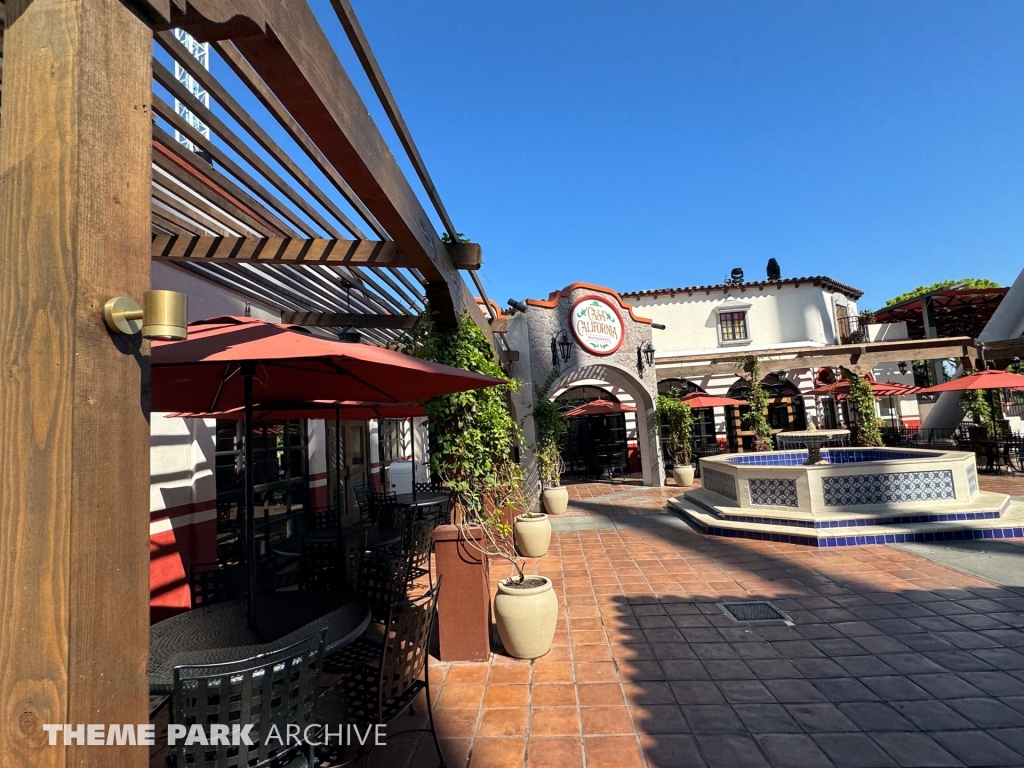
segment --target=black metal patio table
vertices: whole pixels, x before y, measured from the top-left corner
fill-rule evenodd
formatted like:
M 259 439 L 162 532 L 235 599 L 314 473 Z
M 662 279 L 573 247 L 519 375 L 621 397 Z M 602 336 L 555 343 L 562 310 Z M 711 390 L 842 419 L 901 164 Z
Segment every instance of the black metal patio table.
M 337 540 L 340 533 L 335 529 L 325 529 L 300 535 L 292 536 L 273 543 L 272 550 L 278 555 L 283 557 L 296 558 L 302 556 L 302 538 L 326 541 Z M 341 536 L 365 530 L 367 535 L 366 542 L 366 550 L 373 550 L 400 542 L 402 535 L 402 529 L 398 527 L 381 528 L 377 527 L 355 526 L 349 528 L 342 529 Z
M 396 503 L 400 506 L 411 506 L 420 507 L 440 503 L 447 503 L 450 497 L 447 493 L 431 492 L 415 493 L 415 499 L 412 493 L 396 495 Z
M 326 629 L 326 652 L 354 642 L 366 630 L 371 618 L 370 609 L 364 598 L 353 593 L 288 591 L 260 595 L 257 600 L 256 631 L 247 626 L 247 599 L 232 600 L 194 609 L 155 624 L 150 629 L 149 683 L 151 695 L 171 695 L 173 686 L 173 670 L 175 666 L 216 664 L 252 657 L 286 647 L 315 632 Z

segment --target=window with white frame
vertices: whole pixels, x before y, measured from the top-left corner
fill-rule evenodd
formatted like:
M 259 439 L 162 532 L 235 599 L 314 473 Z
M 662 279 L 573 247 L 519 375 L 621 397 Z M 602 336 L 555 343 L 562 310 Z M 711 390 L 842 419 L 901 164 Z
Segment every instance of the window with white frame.
M 723 312 L 719 313 L 719 322 L 721 334 L 721 338 L 723 342 L 738 341 L 748 340 L 746 316 L 746 311 L 736 311 L 734 312 Z
M 729 300 L 715 309 L 717 316 L 717 328 L 719 344 L 723 346 L 750 344 L 750 330 L 748 322 L 748 311 L 751 305 L 735 300 Z

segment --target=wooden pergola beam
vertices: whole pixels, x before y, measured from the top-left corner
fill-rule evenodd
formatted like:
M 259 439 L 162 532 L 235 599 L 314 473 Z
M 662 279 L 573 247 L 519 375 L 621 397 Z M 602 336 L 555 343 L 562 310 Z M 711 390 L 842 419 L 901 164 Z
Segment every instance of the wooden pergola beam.
M 155 261 L 186 262 L 235 262 L 242 261 L 323 264 L 368 267 L 412 267 L 412 262 L 400 252 L 393 241 L 375 241 L 355 240 L 191 236 L 153 236 L 151 244 L 151 258 Z
M 148 721 L 149 471 L 148 344 L 109 333 L 101 316 L 105 300 L 124 295 L 139 301 L 151 283 L 144 248 L 150 236 L 151 29 L 120 0 L 6 0 L 3 131 L 0 135 L 0 326 L 3 374 L 0 378 L 0 621 L 0 765 L 27 768 L 78 766 L 141 768 L 148 763 L 145 747 L 49 744 L 44 723 L 144 723 Z
M 158 19 L 157 30 L 180 27 L 202 41 L 230 40 L 348 184 L 433 289 L 434 307 L 439 325 L 452 327 L 465 312 L 490 335 L 490 331 L 430 220 L 308 4 L 301 0 L 170 0 L 136 0 L 149 18 Z
M 766 370 L 789 370 L 825 367 L 842 367 L 856 373 L 864 373 L 881 364 L 920 359 L 938 359 L 957 358 L 971 362 L 978 357 L 979 343 L 968 337 L 906 340 L 899 341 L 817 347 L 804 347 L 776 352 L 765 351 L 742 353 L 733 352 L 658 358 L 658 368 L 669 368 L 686 377 L 691 377 L 721 374 L 743 375 L 745 358 L 753 354 L 760 359 Z
M 282 323 L 314 327 L 343 328 L 349 326 L 366 329 L 381 329 L 414 330 L 418 325 L 422 317 L 415 315 L 391 315 L 333 312 L 283 312 L 281 319 Z

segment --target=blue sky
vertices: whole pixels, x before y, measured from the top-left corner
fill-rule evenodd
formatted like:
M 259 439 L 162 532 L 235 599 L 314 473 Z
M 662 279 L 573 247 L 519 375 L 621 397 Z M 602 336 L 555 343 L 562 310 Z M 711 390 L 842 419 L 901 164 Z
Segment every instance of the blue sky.
M 357 13 L 450 214 L 460 230 L 484 246 L 484 282 L 492 299 L 539 297 L 574 280 L 601 283 L 623 291 L 719 282 L 736 265 L 751 279 L 762 279 L 768 258 L 778 259 L 784 276 L 827 275 L 866 291 L 860 306 L 877 308 L 885 299 L 924 283 L 971 276 L 1011 283 L 1024 264 L 1024 2 L 731 1 L 727 2 L 668 0 L 498 3 L 475 0 L 352 0 Z M 327 0 L 310 2 L 410 178 L 415 179 Z M 285 147 L 291 142 L 269 119 L 262 122 Z M 229 84 L 234 77 L 215 59 L 214 73 Z M 262 107 L 243 98 L 255 115 Z
M 825 274 L 865 290 L 862 305 L 874 307 L 898 292 L 940 279 L 979 276 L 1009 284 L 1024 265 L 1024 2 L 709 2 L 480 2 L 476 0 L 353 0 L 357 12 L 456 226 L 484 245 L 486 286 L 493 298 L 538 296 L 577 279 L 626 290 L 717 282 L 735 265 L 760 280 L 768 257 L 778 258 L 785 276 Z

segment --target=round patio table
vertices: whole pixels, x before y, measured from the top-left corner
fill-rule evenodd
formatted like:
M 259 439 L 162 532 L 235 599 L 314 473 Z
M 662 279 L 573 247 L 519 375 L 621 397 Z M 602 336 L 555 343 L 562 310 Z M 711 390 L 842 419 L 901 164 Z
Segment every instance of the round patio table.
M 445 503 L 449 501 L 449 495 L 445 493 L 431 492 L 425 492 L 423 493 L 417 493 L 414 500 L 412 493 L 404 494 L 400 494 L 396 496 L 396 503 L 401 506 L 411 506 L 420 507 L 440 503 Z
M 261 595 L 257 602 L 256 630 L 249 629 L 247 621 L 247 602 L 244 598 L 197 608 L 157 623 L 150 628 L 149 682 L 151 695 L 168 695 L 173 692 L 173 667 L 183 665 L 209 665 L 250 658 L 287 647 L 319 631 L 326 630 L 326 652 L 348 645 L 364 633 L 371 619 L 370 608 L 363 597 L 351 593 L 287 591 Z
M 338 530 L 325 529 L 301 535 L 292 536 L 278 541 L 272 544 L 272 549 L 276 554 L 286 557 L 300 557 L 302 550 L 302 538 L 329 541 L 338 539 Z M 402 529 L 398 527 L 385 528 L 369 527 L 367 531 L 366 550 L 375 550 L 399 542 L 402 536 Z M 356 533 L 360 527 L 342 528 L 342 535 L 349 533 Z

